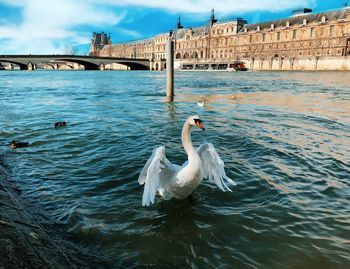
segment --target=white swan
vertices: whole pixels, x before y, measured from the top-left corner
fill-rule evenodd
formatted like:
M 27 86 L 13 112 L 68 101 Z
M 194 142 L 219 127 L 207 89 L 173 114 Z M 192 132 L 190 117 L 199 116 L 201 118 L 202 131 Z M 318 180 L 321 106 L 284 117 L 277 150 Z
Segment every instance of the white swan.
M 146 163 L 139 176 L 138 181 L 140 185 L 144 184 L 144 191 L 142 199 L 142 206 L 148 206 L 154 202 L 157 191 L 164 199 L 168 200 L 174 198 L 183 199 L 189 196 L 198 185 L 202 182 L 203 178 L 207 178 L 214 183 L 223 191 L 231 191 L 227 184 L 228 183 L 234 186 L 237 185 L 233 180 L 226 176 L 224 169 L 224 163 L 219 156 L 214 147 L 211 143 L 205 143 L 195 150 L 193 147 L 191 139 L 191 130 L 194 125 L 204 130 L 201 120 L 196 115 L 188 118 L 185 123 L 182 130 L 182 144 L 188 156 L 188 160 L 181 166 L 172 163 L 165 157 L 165 147 L 161 146 L 154 149 L 152 154 Z
M 203 108 L 204 106 L 205 101 L 204 103 L 204 101 L 201 101 L 197 102 L 197 105 Z

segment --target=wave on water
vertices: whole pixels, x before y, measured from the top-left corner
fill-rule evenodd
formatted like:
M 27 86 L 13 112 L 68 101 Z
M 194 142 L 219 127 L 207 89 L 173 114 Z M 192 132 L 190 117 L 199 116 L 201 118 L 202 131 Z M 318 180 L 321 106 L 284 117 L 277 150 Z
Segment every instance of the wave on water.
M 341 84 L 342 73 L 332 73 L 334 77 L 324 73 L 274 72 L 225 73 L 183 72 L 177 74 L 175 103 L 171 104 L 164 102 L 164 74 L 160 72 L 34 72 L 30 73 L 11 72 L 12 84 L 1 89 L 0 108 L 1 112 L 0 135 L 3 164 L 9 167 L 9 174 L 21 187 L 23 196 L 43 209 L 57 225 L 68 231 L 73 240 L 92 249 L 97 249 L 113 264 L 133 267 L 152 266 L 160 268 L 180 267 L 209 268 L 307 268 L 317 264 L 318 268 L 350 268 L 347 236 L 350 214 L 349 205 L 350 143 L 350 96 L 347 85 Z M 227 175 L 238 183 L 232 192 L 223 192 L 206 180 L 194 191 L 194 199 L 163 201 L 159 196 L 151 207 L 141 207 L 143 187 L 137 183 L 139 173 L 155 147 L 165 145 L 167 157 L 170 161 L 181 165 L 187 158 L 181 143 L 181 130 L 184 120 L 191 114 L 199 114 L 206 128 L 205 132 L 192 131 L 192 139 L 195 146 L 205 142 L 212 142 L 224 162 Z M 13 150 L 6 145 L 13 139 L 31 142 L 29 147 Z M 67 121 L 67 128 L 54 129 L 54 121 Z M 204 100 L 203 107 L 196 104 Z

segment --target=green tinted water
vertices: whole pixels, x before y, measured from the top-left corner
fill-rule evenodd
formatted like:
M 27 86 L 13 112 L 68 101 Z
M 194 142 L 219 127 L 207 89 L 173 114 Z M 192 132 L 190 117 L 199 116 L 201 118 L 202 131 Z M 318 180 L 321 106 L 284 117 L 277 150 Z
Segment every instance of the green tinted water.
M 75 241 L 98 250 L 110 261 L 111 267 L 139 268 L 145 266 L 157 268 L 348 268 L 350 264 L 349 242 L 350 212 L 350 77 L 348 73 L 268 72 L 175 72 L 176 95 L 174 104 L 165 103 L 165 72 L 43 72 L 5 72 L 0 73 L 0 138 L 2 157 L 12 176 L 23 189 L 23 196 L 41 207 L 58 223 L 64 227 Z M 157 200 L 156 204 L 149 207 L 141 207 L 143 187 L 137 184 L 138 175 L 155 146 L 165 145 L 168 160 L 181 165 L 186 159 L 180 136 L 182 126 L 187 116 L 198 113 L 206 128 L 205 132 L 193 131 L 192 138 L 195 146 L 207 141 L 212 142 L 226 165 L 226 173 L 239 184 L 230 192 L 223 193 L 215 186 L 205 181 L 195 192 L 195 202 Z M 30 142 L 31 147 L 13 150 L 6 145 L 13 139 Z M 68 128 L 54 129 L 53 123 L 64 119 L 68 124 Z M 196 104 L 204 100 L 204 108 Z

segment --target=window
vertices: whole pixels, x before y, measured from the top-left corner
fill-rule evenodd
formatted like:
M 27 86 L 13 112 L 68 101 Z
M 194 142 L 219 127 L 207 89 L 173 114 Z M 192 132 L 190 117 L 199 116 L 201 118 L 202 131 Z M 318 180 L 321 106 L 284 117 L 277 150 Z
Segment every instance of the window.
M 292 37 L 294 39 L 296 39 L 297 34 L 297 30 L 293 30 Z
M 310 37 L 314 37 L 314 28 L 310 28 Z
M 330 28 L 330 36 L 333 36 L 334 34 L 334 25 L 331 25 Z
M 280 39 L 280 32 L 277 32 L 277 41 L 281 40 Z
M 250 35 L 249 38 L 249 43 L 252 43 L 252 35 Z
M 266 36 L 265 32 L 262 36 L 262 41 L 265 42 Z

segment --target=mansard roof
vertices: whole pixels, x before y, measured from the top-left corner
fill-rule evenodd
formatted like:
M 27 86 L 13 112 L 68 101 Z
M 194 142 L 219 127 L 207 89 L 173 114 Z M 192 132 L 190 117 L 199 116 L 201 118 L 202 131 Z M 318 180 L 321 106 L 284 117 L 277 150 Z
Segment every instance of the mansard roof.
M 191 35 L 197 37 L 195 36 L 200 36 L 204 33 L 207 33 L 208 31 L 208 25 L 203 25 L 205 26 L 201 26 L 190 28 L 186 28 L 178 29 L 174 30 L 176 31 L 176 38 L 179 39 L 184 38 L 185 34 L 189 32 L 193 32 L 192 33 Z
M 325 16 L 327 22 L 328 21 L 332 21 L 346 18 L 348 10 L 345 8 L 339 10 L 313 14 L 308 13 L 290 17 L 278 20 L 269 21 L 265 22 L 250 24 L 249 24 L 242 28 L 243 29 L 239 32 L 244 32 L 245 27 L 248 31 L 256 31 L 258 26 L 260 26 L 260 30 L 266 29 L 270 29 L 271 28 L 271 24 L 273 24 L 275 28 L 280 27 L 285 27 L 287 22 L 289 22 L 290 26 L 297 25 L 302 25 L 305 18 L 307 22 L 307 23 L 320 22 L 321 22 L 323 16 Z
M 142 39 L 134 40 L 130 41 L 120 42 L 117 44 L 133 45 L 139 45 L 139 44 L 141 45 L 147 43 L 154 43 L 154 37 L 150 38 Z

